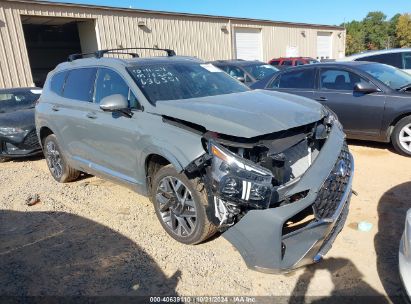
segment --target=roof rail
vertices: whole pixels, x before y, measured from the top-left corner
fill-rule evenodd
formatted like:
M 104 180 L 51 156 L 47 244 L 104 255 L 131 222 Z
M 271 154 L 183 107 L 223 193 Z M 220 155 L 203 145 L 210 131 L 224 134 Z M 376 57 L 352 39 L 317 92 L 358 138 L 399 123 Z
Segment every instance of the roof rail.
M 104 57 L 105 54 L 120 54 L 129 55 L 135 58 L 140 56 L 137 53 L 133 52 L 123 52 L 121 51 L 136 50 L 149 50 L 162 51 L 166 52 L 167 56 L 169 57 L 176 56 L 176 54 L 174 50 L 168 49 L 154 48 L 140 47 L 135 47 L 133 48 L 121 48 L 111 49 L 99 50 L 95 52 L 91 53 L 85 53 L 75 54 L 69 55 L 68 60 L 70 62 L 75 61 L 73 60 L 84 58 L 84 56 L 91 55 L 95 58 L 100 58 Z

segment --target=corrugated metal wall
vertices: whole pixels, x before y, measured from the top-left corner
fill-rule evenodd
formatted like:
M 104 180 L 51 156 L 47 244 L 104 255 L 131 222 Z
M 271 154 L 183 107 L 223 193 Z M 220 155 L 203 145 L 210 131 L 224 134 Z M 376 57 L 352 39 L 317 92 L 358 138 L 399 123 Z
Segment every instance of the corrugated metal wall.
M 101 48 L 111 48 L 131 46 L 162 47 L 172 48 L 180 55 L 195 56 L 205 60 L 228 59 L 235 55 L 233 50 L 235 43 L 232 38 L 233 30 L 237 27 L 252 27 L 261 29 L 263 45 L 263 57 L 265 61 L 277 56 L 285 56 L 287 46 L 294 46 L 298 48 L 299 55 L 316 57 L 316 37 L 319 30 L 333 32 L 333 57 L 337 58 L 345 49 L 344 34 L 339 38 L 340 29 L 327 29 L 271 24 L 264 22 L 249 22 L 217 18 L 186 16 L 181 15 L 134 12 L 125 10 L 109 10 L 105 9 L 49 4 L 11 2 L 0 0 L 0 87 L 31 86 L 32 82 L 29 60 L 25 43 L 21 19 L 21 15 L 80 18 L 96 20 L 96 31 Z M 227 26 L 228 31 L 223 31 L 222 26 Z M 139 22 L 144 22 L 145 26 L 138 26 Z

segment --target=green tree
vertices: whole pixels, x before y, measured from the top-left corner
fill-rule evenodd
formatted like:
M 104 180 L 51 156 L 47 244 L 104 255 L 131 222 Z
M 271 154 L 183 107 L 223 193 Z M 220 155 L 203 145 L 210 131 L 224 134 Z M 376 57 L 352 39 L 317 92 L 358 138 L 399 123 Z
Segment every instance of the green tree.
M 388 22 L 386 22 L 386 15 L 381 12 L 378 11 L 374 12 L 369 12 L 363 21 L 363 25 L 365 38 L 365 44 L 366 48 L 371 50 L 376 49 L 386 49 L 389 45 L 389 41 L 388 28 L 389 30 Z
M 347 35 L 346 33 L 346 54 L 349 55 L 363 51 L 365 48 L 365 37 L 362 22 L 356 21 L 352 21 L 342 25 L 346 28 Z
M 391 48 L 397 48 L 400 46 L 397 37 L 397 26 L 398 20 L 401 15 L 402 14 L 396 14 L 389 20 L 388 31 L 389 39 L 389 43 L 388 47 Z
M 398 21 L 396 27 L 396 36 L 398 40 L 398 43 L 400 47 L 410 47 L 411 45 L 411 14 L 407 13 L 400 16 L 399 15 Z

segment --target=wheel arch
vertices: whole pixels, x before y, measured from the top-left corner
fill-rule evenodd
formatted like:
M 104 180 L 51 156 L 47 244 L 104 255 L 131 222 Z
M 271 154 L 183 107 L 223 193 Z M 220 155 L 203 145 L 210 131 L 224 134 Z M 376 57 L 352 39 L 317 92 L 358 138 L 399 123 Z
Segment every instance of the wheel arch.
M 176 158 L 171 155 L 172 154 L 155 151 L 157 152 L 152 152 L 147 154 L 144 161 L 144 169 L 146 181 L 147 189 L 148 193 L 150 192 L 152 179 L 159 169 L 167 165 L 171 164 L 178 172 L 182 172 L 183 168 Z
M 407 112 L 403 113 L 395 118 L 390 124 L 391 127 L 395 127 L 395 126 L 398 122 L 404 118 L 410 116 L 411 118 L 411 111 L 409 112 Z
M 39 133 L 39 137 L 41 146 L 43 146 L 44 142 L 44 141 L 48 135 L 55 134 L 49 127 L 45 126 L 44 126 L 40 128 Z
M 394 118 L 390 123 L 387 128 L 385 141 L 388 142 L 392 142 L 391 137 L 395 127 L 399 121 L 406 117 L 410 116 L 411 118 L 411 112 L 409 111 L 402 113 Z

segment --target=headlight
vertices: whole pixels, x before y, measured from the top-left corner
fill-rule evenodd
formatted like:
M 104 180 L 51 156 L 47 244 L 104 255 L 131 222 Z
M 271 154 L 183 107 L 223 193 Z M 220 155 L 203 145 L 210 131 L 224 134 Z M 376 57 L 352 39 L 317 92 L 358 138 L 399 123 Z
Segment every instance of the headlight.
M 266 208 L 270 201 L 273 174 L 268 170 L 238 156 L 227 149 L 213 142 L 209 142 L 209 153 L 213 156 L 211 170 L 211 176 L 213 183 L 213 190 L 215 194 L 225 200 L 247 204 L 257 208 Z
M 20 128 L 7 127 L 4 127 L 0 128 L 0 135 L 7 136 L 9 136 L 19 134 L 24 132 L 24 130 Z
M 330 109 L 329 107 L 325 106 L 323 106 L 323 110 L 325 118 L 324 122 L 328 125 L 332 126 L 336 126 L 341 130 L 343 130 L 343 128 L 340 122 L 339 122 L 337 114 Z

